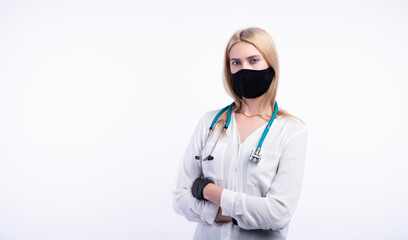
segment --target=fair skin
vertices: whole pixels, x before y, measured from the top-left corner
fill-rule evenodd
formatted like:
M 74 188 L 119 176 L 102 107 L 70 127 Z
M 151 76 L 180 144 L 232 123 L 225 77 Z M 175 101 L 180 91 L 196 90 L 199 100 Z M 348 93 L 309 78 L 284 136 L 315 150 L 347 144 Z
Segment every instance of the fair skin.
M 261 116 L 269 113 L 260 112 L 259 108 L 261 101 L 262 103 L 263 96 L 251 99 L 242 98 L 242 106 L 239 112 L 235 112 L 235 120 L 237 124 L 241 145 L 247 137 L 260 127 L 267 123 Z M 232 75 L 242 69 L 263 70 L 268 68 L 269 66 L 261 54 L 255 46 L 247 42 L 238 42 L 233 45 L 230 51 L 230 67 Z M 203 189 L 203 194 L 204 198 L 219 206 L 220 206 L 221 196 L 223 188 L 211 183 Z M 217 222 L 228 221 L 232 221 L 232 218 L 228 216 L 223 216 L 221 208 L 220 207 L 215 220 Z

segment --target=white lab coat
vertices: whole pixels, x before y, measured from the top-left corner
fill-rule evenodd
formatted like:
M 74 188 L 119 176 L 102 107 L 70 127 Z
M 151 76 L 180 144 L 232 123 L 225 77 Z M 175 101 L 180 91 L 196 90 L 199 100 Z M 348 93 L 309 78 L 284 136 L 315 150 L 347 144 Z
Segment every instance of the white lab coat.
M 300 195 L 304 168 L 307 132 L 303 123 L 293 119 L 277 117 L 264 141 L 261 152 L 262 158 L 258 164 L 248 161 L 252 149 L 256 148 L 267 124 L 254 131 L 241 145 L 234 113 L 227 131 L 227 137 L 221 138 L 213 152 L 214 160 L 210 161 L 201 161 L 195 160 L 195 156 L 199 154 L 203 146 L 211 123 L 218 110 L 206 113 L 199 122 L 183 157 L 176 182 L 176 187 L 173 193 L 173 205 L 176 212 L 190 220 L 198 223 L 193 239 L 271 239 L 275 240 L 286 239 L 288 228 L 288 224 L 294 211 Z M 213 180 L 219 186 L 223 188 L 221 199 L 222 214 L 237 219 L 238 226 L 231 222 L 223 223 L 215 223 L 214 220 L 218 210 L 218 206 L 208 201 L 197 200 L 191 193 L 191 187 L 195 179 L 202 175 Z M 216 132 L 210 137 L 203 155 L 207 156 L 220 132 Z

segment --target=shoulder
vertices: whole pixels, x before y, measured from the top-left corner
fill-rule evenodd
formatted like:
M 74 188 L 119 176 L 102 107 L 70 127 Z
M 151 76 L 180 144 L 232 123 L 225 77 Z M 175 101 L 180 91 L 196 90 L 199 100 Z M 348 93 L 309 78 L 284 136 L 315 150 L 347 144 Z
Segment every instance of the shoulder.
M 208 122 L 209 121 L 211 122 L 217 114 L 221 109 L 222 108 L 214 110 L 213 110 L 205 112 L 202 116 L 201 119 Z
M 279 136 L 282 138 L 283 142 L 287 142 L 291 140 L 294 137 L 300 134 L 308 135 L 307 134 L 307 128 L 305 123 L 295 118 L 287 117 L 279 117 L 275 120 L 276 122 L 276 130 Z
M 294 132 L 298 132 L 307 131 L 307 128 L 305 123 L 298 119 L 291 117 L 278 117 L 280 118 L 275 119 L 279 121 L 281 126 L 285 131 Z
M 216 115 L 220 112 L 222 108 L 218 109 L 205 112 L 201 117 L 199 121 L 199 125 L 203 127 L 204 128 L 208 129 L 210 126 Z

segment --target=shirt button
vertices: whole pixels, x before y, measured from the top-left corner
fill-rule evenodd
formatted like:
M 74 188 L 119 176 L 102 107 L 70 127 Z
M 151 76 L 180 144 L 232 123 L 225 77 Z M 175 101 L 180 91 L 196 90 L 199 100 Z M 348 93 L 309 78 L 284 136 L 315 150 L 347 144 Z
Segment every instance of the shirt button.
M 229 239 L 229 235 L 227 235 L 226 238 Z

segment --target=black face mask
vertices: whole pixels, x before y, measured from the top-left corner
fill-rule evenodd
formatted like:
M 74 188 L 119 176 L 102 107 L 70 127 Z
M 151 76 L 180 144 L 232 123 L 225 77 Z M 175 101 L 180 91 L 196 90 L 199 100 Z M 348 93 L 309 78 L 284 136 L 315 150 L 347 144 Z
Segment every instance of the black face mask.
M 272 67 L 262 70 L 258 70 L 242 69 L 235 73 L 236 74 L 231 74 L 232 85 L 235 91 L 242 96 L 246 98 L 255 98 L 260 96 L 264 94 L 269 88 L 272 82 L 275 73 Z

